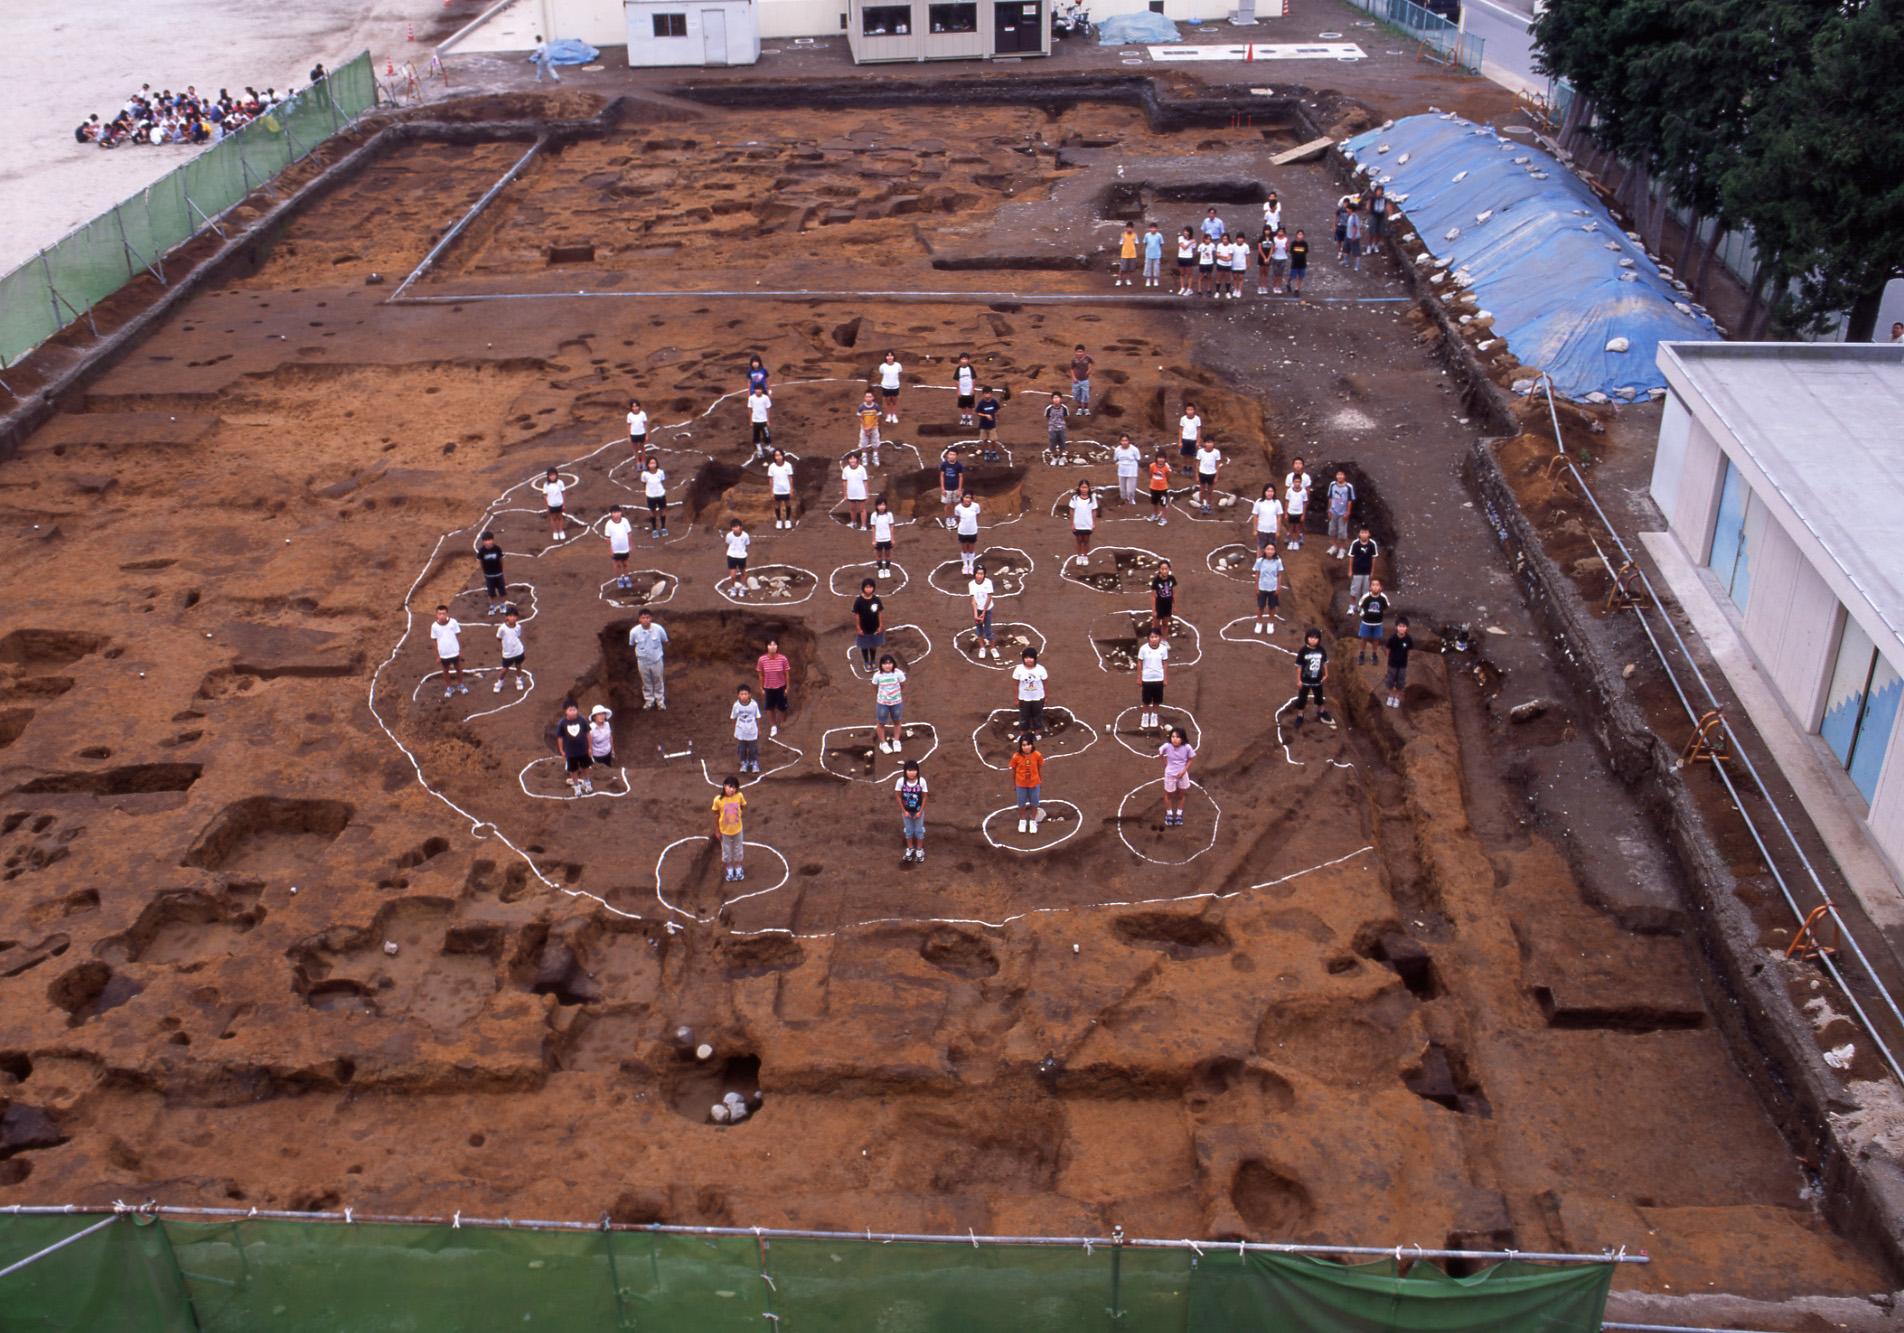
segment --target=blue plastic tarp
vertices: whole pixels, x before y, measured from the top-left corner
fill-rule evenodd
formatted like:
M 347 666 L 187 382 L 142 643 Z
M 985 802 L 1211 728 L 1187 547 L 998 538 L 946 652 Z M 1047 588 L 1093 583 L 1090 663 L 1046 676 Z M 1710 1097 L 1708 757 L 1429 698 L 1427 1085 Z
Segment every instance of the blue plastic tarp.
M 1181 39 L 1177 25 L 1160 13 L 1146 11 L 1113 16 L 1097 22 L 1098 44 L 1103 45 L 1144 45 L 1174 43 Z
M 579 39 L 556 39 L 547 43 L 552 65 L 577 66 L 593 63 L 600 54 L 597 48 Z M 534 60 L 534 52 L 525 58 Z
M 1665 384 L 1655 358 L 1659 342 L 1713 340 L 1720 337 L 1710 318 L 1693 310 L 1690 296 L 1674 287 L 1641 245 L 1626 236 L 1586 184 L 1547 153 L 1450 114 L 1420 114 L 1349 139 L 1343 146 L 1360 174 L 1384 185 L 1435 260 L 1448 259 L 1443 287 L 1464 286 L 1493 317 L 1493 330 L 1523 364 L 1548 372 L 1558 392 L 1578 401 L 1594 394 L 1643 396 Z M 1609 344 L 1623 337 L 1626 351 L 1609 351 Z

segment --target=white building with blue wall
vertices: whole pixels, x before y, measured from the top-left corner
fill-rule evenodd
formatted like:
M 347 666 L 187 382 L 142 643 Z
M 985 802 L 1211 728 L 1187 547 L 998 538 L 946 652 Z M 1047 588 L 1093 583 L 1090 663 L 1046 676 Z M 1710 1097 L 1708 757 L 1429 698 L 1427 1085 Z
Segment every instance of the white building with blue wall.
M 1878 851 L 1896 888 L 1904 870 L 1904 730 L 1897 721 L 1904 690 L 1904 345 L 1711 343 L 1662 343 L 1658 358 L 1669 385 L 1650 493 L 1667 520 L 1667 532 L 1646 535 L 1647 547 L 1800 794 L 1822 789 Z M 1811 811 L 1822 829 L 1834 820 Z

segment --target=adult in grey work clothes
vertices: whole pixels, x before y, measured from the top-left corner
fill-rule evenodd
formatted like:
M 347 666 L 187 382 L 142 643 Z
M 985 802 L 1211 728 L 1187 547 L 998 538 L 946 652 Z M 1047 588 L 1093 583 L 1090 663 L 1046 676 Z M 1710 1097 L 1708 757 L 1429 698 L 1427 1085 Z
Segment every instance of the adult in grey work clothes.
M 643 709 L 666 709 L 664 677 L 664 648 L 669 638 L 667 631 L 652 619 L 652 613 L 644 611 L 629 633 L 629 644 L 634 650 L 644 698 Z
M 560 82 L 559 75 L 556 71 L 548 42 L 538 33 L 532 59 L 536 73 L 536 82 L 541 82 L 546 74 L 551 81 Z

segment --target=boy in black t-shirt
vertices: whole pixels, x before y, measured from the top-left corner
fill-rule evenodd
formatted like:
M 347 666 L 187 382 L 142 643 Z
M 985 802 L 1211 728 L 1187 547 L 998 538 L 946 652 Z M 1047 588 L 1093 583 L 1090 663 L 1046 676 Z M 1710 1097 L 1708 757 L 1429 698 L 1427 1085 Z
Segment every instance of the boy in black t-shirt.
M 1377 650 L 1383 639 L 1382 633 L 1388 602 L 1379 578 L 1371 581 L 1370 590 L 1356 603 L 1358 650 L 1357 664 L 1372 663 L 1379 661 Z
M 1372 537 L 1368 525 L 1362 525 L 1358 530 L 1358 538 L 1348 544 L 1347 553 L 1351 563 L 1349 595 L 1349 607 L 1352 614 L 1362 596 L 1369 591 L 1373 562 L 1379 553 L 1379 546 Z
M 588 774 L 591 763 L 589 752 L 589 724 L 581 714 L 578 706 L 573 699 L 566 701 L 563 713 L 556 723 L 556 752 L 564 760 L 567 782 L 574 796 L 589 795 L 593 790 Z
M 1326 705 L 1324 694 L 1328 673 L 1328 655 L 1322 644 L 1321 630 L 1310 628 L 1305 633 L 1303 643 L 1297 654 L 1298 680 L 1299 688 L 1292 725 L 1300 727 L 1305 719 L 1306 706 L 1312 693 L 1318 710 L 1318 719 L 1326 725 L 1333 727 L 1336 723 Z
M 852 604 L 855 634 L 855 645 L 861 656 L 863 666 L 869 674 L 875 669 L 876 654 L 885 642 L 883 619 L 884 606 L 877 594 L 877 585 L 873 579 L 864 579 L 861 584 L 859 595 Z
M 501 613 L 507 601 L 505 576 L 503 566 L 504 554 L 491 531 L 484 531 L 479 538 L 478 556 L 484 580 L 485 591 L 489 601 L 488 614 L 493 615 Z
M 977 400 L 975 407 L 980 445 L 995 445 L 997 423 L 1000 410 L 1000 402 L 991 388 L 985 388 Z
M 1387 668 L 1384 679 L 1384 687 L 1387 692 L 1385 706 L 1393 708 L 1400 708 L 1401 694 L 1405 688 L 1408 658 L 1414 646 L 1407 617 L 1400 617 L 1395 624 L 1395 628 L 1386 641 L 1387 655 Z

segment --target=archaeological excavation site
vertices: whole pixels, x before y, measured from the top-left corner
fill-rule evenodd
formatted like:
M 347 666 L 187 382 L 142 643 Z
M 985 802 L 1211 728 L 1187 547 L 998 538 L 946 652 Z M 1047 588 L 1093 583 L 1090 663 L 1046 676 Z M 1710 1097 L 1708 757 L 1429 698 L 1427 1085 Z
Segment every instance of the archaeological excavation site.
M 1266 1316 L 1255 1257 L 1480 1285 L 1564 1275 L 1649 1327 L 1888 1328 L 1902 1217 L 1896 1085 L 1785 911 L 1712 772 L 1679 769 L 1670 695 L 1595 627 L 1616 615 L 1576 491 L 1556 482 L 1546 400 L 1507 392 L 1525 371 L 1431 287 L 1404 214 L 1356 268 L 1336 262 L 1331 219 L 1357 168 L 1337 150 L 1283 159 L 1388 120 L 1382 99 L 1131 73 L 803 82 L 689 72 L 626 94 L 489 92 L 364 116 L 243 206 L 160 286 L 141 280 L 6 373 L 3 556 L 13 575 L 0 661 L 0 1219 L 7 1205 L 180 1208 L 183 1282 L 238 1261 L 247 1216 L 300 1215 L 315 1247 L 355 1218 L 565 1220 L 625 1243 L 616 1300 L 671 1327 L 938 1328 L 1428 1328 Z M 1269 191 L 1314 246 L 1302 296 L 1177 297 L 1176 237 L 1214 213 L 1254 238 Z M 852 519 L 841 477 L 886 352 L 904 367 L 868 485 L 894 517 L 889 569 Z M 882 745 L 854 608 L 868 578 L 905 691 L 901 749 Z M 955 448 L 995 598 L 996 657 L 983 654 L 941 465 Z M 771 641 L 789 660 L 786 713 L 762 719 L 758 773 L 737 771 L 735 705 Z M 1341 473 L 1389 600 L 1371 645 L 1324 492 Z M 1124 1263 L 1119 1295 L 1071 1306 L 1054 1247 L 978 1248 L 981 1238 L 1113 1238 L 1193 1247 L 1067 1246 L 1064 1264 Z M 1316 483 L 1307 516 L 1282 515 L 1280 602 L 1261 609 L 1255 501 L 1284 493 L 1297 459 Z M 1030 649 L 1046 672 L 1038 823 L 1021 811 L 1019 666 Z M 1139 662 L 1165 563 L 1176 582 L 1160 723 L 1146 726 Z M 572 783 L 558 726 L 565 703 L 609 711 L 614 752 Z M 1110 287 L 1120 235 L 1156 221 L 1167 239 L 1160 287 Z M 1612 470 L 1641 436 L 1609 406 L 1562 403 L 1553 431 L 1589 428 Z M 793 521 L 750 437 L 748 365 L 764 367 Z M 526 658 L 510 676 L 477 548 L 493 533 Z M 511 1271 L 582 1261 L 502 1225 L 441 1232 L 510 1249 Z M 929 785 L 923 860 L 906 859 L 896 787 L 911 760 Z M 859 1314 L 793 1319 L 790 1274 L 854 1289 Z M 644 614 L 667 630 L 665 708 L 654 707 L 629 637 Z M 730 774 L 744 797 L 744 881 L 725 876 L 716 806 Z M 1189 414 L 1223 460 L 1207 510 L 1179 441 Z M 1195 749 L 1181 825 L 1165 820 L 1169 728 Z M 33 1215 L 0 1266 L 99 1219 Z M 1124 436 L 1167 480 L 1124 499 L 1114 451 Z M 1328 655 L 1324 715 L 1298 701 L 1308 630 Z M 937 1256 L 924 1311 L 901 1311 L 905 1254 Z M 999 414 L 985 438 L 960 404 L 959 357 Z M 460 628 L 461 692 L 430 633 L 439 605 Z M 1600 1327 L 1528 1321 L 1500 1306 L 1447 1328 Z M 607 540 L 612 505 L 634 525 L 624 584 Z M 1100 501 L 1084 555 L 1069 504 L 1082 481 Z M 1413 635 L 1404 684 L 1384 684 L 1397 618 Z M 746 570 L 731 575 L 724 538 L 737 519 L 752 538 Z M 877 1251 L 846 1242 L 884 1234 L 957 1240 Z M 1021 1315 L 959 1305 L 989 1281 Z M 1077 348 L 1090 358 L 1088 413 L 1072 392 Z M 1053 393 L 1069 408 L 1061 449 L 1047 429 Z

